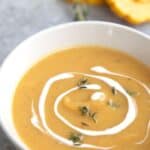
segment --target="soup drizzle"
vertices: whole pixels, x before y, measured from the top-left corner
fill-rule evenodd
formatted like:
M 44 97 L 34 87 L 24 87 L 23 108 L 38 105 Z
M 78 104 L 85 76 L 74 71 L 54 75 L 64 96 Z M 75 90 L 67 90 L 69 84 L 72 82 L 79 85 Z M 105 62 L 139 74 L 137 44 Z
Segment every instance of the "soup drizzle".
M 32 103 L 32 114 L 31 123 L 39 130 L 44 133 L 45 133 L 45 131 L 41 126 L 39 121 L 38 116 L 35 111 L 33 101 Z
M 145 137 L 140 141 L 135 144 L 143 144 L 148 138 L 150 130 L 150 120 L 149 120 L 147 129 Z
M 72 88 L 58 96 L 55 101 L 54 108 L 55 115 L 64 123 L 79 133 L 84 135 L 93 136 L 111 135 L 116 134 L 120 132 L 126 128 L 132 123 L 133 123 L 137 115 L 137 110 L 135 102 L 133 97 L 117 82 L 107 77 L 102 76 L 98 75 L 93 75 L 82 73 L 73 72 L 69 73 L 65 73 L 57 75 L 52 78 L 49 79 L 45 85 L 41 94 L 39 101 L 39 110 L 42 127 L 42 131 L 40 126 L 38 120 L 37 122 L 38 117 L 34 117 L 36 116 L 35 111 L 32 111 L 33 115 L 31 119 L 32 124 L 41 131 L 43 132 L 43 131 L 51 136 L 60 142 L 61 142 L 69 146 L 75 146 L 71 141 L 60 136 L 54 133 L 48 126 L 46 122 L 45 115 L 45 111 L 44 109 L 46 98 L 50 88 L 55 81 L 62 80 L 72 78 L 74 78 L 76 74 L 83 75 L 84 77 L 82 80 L 80 80 L 77 86 L 73 88 Z M 72 124 L 62 116 L 59 113 L 57 108 L 60 102 L 63 98 L 65 96 L 81 88 L 85 89 L 86 90 L 100 90 L 101 86 L 97 84 L 90 84 L 88 83 L 88 79 L 86 78 L 85 77 L 89 77 L 98 79 L 104 82 L 110 86 L 112 87 L 112 93 L 115 95 L 118 91 L 125 95 L 128 101 L 129 108 L 125 118 L 120 124 L 102 131 L 85 130 L 77 127 Z M 97 73 L 104 74 L 109 74 L 122 77 L 128 78 L 135 81 L 143 87 L 144 87 L 146 91 L 150 94 L 150 91 L 148 87 L 143 83 L 142 82 L 128 76 L 112 72 L 102 67 L 98 66 L 94 67 L 92 67 L 91 70 Z M 78 147 L 82 148 L 103 149 L 101 150 L 107 149 L 111 149 L 114 147 L 101 147 L 89 144 L 83 143 L 78 145 Z M 149 130 L 150 130 L 150 122 L 149 124 L 145 138 L 141 141 L 136 144 L 140 144 L 147 139 Z M 89 113 L 89 109 L 87 109 L 85 105 L 84 108 L 84 113 Z M 114 107 L 119 107 L 119 105 L 115 103 L 115 105 L 111 100 L 111 105 L 116 106 Z M 88 124 L 82 122 L 81 124 L 85 126 L 88 126 Z M 96 113 L 94 112 L 92 116 L 95 118 Z M 100 96 L 97 96 L 98 97 L 91 100 L 96 100 Z M 37 121 L 32 121 L 35 120 Z M 95 94 L 96 95 L 96 91 Z
M 125 75 L 120 74 L 118 73 L 112 72 L 108 70 L 103 67 L 99 66 L 95 66 L 97 67 L 93 67 L 91 70 L 97 73 L 101 73 L 108 74 L 121 77 L 126 78 L 132 80 L 136 82 L 140 85 L 146 90 L 148 94 L 150 94 L 150 90 L 148 86 L 142 82 L 132 77 Z

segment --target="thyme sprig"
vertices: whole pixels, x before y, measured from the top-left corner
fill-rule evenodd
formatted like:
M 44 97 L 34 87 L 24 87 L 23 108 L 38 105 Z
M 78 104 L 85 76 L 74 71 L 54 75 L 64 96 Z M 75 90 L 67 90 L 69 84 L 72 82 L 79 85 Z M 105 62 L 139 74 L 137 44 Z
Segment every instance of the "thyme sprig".
M 92 112 L 94 113 L 89 113 L 89 116 L 92 118 L 93 122 L 97 123 L 97 119 L 96 118 L 97 112 Z
M 73 142 L 74 145 L 77 146 L 81 145 L 83 142 L 83 138 L 82 134 L 78 133 L 71 133 L 68 139 Z
M 83 116 L 87 115 L 85 116 L 89 115 L 90 110 L 89 109 L 87 106 L 81 106 L 83 107 L 79 107 L 81 108 L 79 109 L 81 113 L 81 115 L 85 115 Z
M 97 123 L 97 119 L 96 118 L 97 112 L 91 112 L 89 108 L 86 106 L 81 106 L 83 107 L 79 107 L 81 108 L 79 109 L 81 113 L 81 115 L 86 116 L 92 119 L 94 123 Z
M 81 78 L 77 84 L 77 85 L 80 89 L 85 88 L 86 88 L 86 86 L 88 83 L 88 79 L 84 77 L 82 78 Z
M 120 107 L 120 105 L 112 100 L 109 100 L 107 103 L 107 105 L 111 107 L 112 109 L 116 109 Z
M 115 87 L 112 87 L 111 91 L 112 89 L 112 94 L 115 95 L 117 94 L 117 89 Z
M 126 89 L 126 92 L 131 96 L 135 96 L 139 94 L 137 92 Z
M 86 20 L 88 15 L 88 8 L 86 4 L 81 2 L 81 0 L 74 0 L 73 3 L 73 7 L 74 19 L 75 21 L 79 21 Z

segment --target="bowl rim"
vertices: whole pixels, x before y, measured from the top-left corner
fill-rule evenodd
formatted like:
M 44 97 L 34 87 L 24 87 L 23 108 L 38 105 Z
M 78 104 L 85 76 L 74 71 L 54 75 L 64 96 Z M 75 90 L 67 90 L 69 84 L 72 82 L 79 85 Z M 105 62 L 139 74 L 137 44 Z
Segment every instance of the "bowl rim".
M 128 32 L 130 32 L 138 35 L 139 36 L 140 36 L 148 40 L 150 40 L 150 35 L 147 34 L 143 32 L 129 26 L 117 23 L 105 21 L 94 21 L 91 20 L 87 21 L 78 21 L 76 22 L 74 21 L 66 23 L 62 23 L 57 25 L 53 25 L 48 28 L 43 29 L 38 32 L 37 32 L 32 35 L 27 37 L 18 44 L 13 48 L 12 49 L 2 62 L 0 66 L 0 69 L 3 68 L 4 65 L 6 60 L 10 58 L 9 57 L 15 52 L 13 51 L 17 51 L 17 49 L 19 49 L 22 45 L 27 44 L 25 43 L 31 41 L 35 38 L 37 38 L 37 37 L 47 33 L 48 32 L 50 32 L 56 30 L 56 31 L 61 29 L 66 28 L 73 26 L 83 25 L 87 24 L 92 25 L 104 25 L 111 26 L 113 27 L 122 29 Z
M 32 42 L 32 40 L 40 36 L 52 31 L 56 31 L 61 29 L 65 29 L 69 27 L 75 26 L 86 25 L 104 25 L 112 27 L 122 29 L 120 30 L 125 30 L 126 32 L 130 32 L 137 35 L 150 41 L 150 36 L 142 32 L 137 30 L 137 29 L 132 28 L 125 25 L 120 25 L 122 24 L 115 23 L 104 21 L 80 21 L 76 22 L 73 22 L 65 23 L 53 26 L 50 27 L 42 30 L 28 37 L 19 44 L 13 49 L 12 50 L 6 57 L 1 64 L 0 71 L 0 78 L 1 76 L 1 72 L 4 66 L 6 61 L 10 59 L 8 58 L 15 53 L 25 44 L 30 41 Z M 19 143 L 16 139 L 12 138 L 12 137 L 8 130 L 5 126 L 2 120 L 2 115 L 0 112 L 0 126 L 4 132 L 6 136 L 14 145 L 16 147 L 22 149 L 22 146 L 23 142 L 21 139 Z
M 143 32 L 129 26 L 117 23 L 105 21 L 94 21 L 90 20 L 88 21 L 79 21 L 75 22 L 75 21 L 64 23 L 59 24 L 57 25 L 53 25 L 48 28 L 43 29 L 37 32 L 32 35 L 27 37 L 18 44 L 14 48 L 13 47 L 11 51 L 5 58 L 2 62 L 0 66 L 1 66 L 0 68 L 2 68 L 6 60 L 10 58 L 8 57 L 13 54 L 12 53 L 18 49 L 23 45 L 27 43 L 26 42 L 30 41 L 37 37 L 42 35 L 53 30 L 54 32 L 54 30 L 58 30 L 69 27 L 76 25 L 78 26 L 79 25 L 89 24 L 92 25 L 105 25 L 114 27 L 122 29 L 132 33 L 137 34 L 137 35 L 147 39 L 148 40 L 150 40 L 150 35 L 147 34 Z

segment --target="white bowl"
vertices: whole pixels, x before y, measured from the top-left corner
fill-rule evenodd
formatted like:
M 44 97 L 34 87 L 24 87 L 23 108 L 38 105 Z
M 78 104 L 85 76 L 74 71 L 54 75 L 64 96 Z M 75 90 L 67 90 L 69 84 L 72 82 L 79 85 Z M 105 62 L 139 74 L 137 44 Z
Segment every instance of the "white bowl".
M 12 105 L 14 92 L 19 81 L 25 72 L 35 63 L 40 59 L 46 55 L 57 50 L 57 49 L 61 49 L 74 46 L 83 45 L 98 45 L 106 47 L 115 48 L 128 53 L 134 56 L 146 64 L 150 66 L 150 38 L 144 34 L 130 28 L 112 23 L 102 22 L 96 22 L 88 21 L 90 22 L 85 22 L 71 23 L 57 26 L 43 31 L 31 37 L 22 43 L 14 50 L 12 52 L 6 59 L 1 67 L 0 76 L 0 121 L 1 125 L 6 133 L 14 143 L 18 146 L 23 149 L 29 149 L 25 145 L 20 139 L 14 127 L 12 116 Z

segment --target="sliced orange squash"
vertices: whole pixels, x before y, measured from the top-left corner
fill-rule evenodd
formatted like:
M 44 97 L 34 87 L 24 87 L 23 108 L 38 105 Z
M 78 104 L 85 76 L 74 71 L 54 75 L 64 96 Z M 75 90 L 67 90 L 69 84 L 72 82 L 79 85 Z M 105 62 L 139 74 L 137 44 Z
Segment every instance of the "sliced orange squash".
M 114 13 L 128 22 L 132 24 L 139 24 L 150 21 L 150 0 L 106 0 L 107 3 Z
M 92 5 L 99 5 L 103 4 L 104 0 L 67 0 L 71 2 L 76 1 L 83 3 L 86 3 Z
M 100 5 L 103 4 L 104 0 L 84 0 L 87 1 L 88 4 L 96 5 Z

